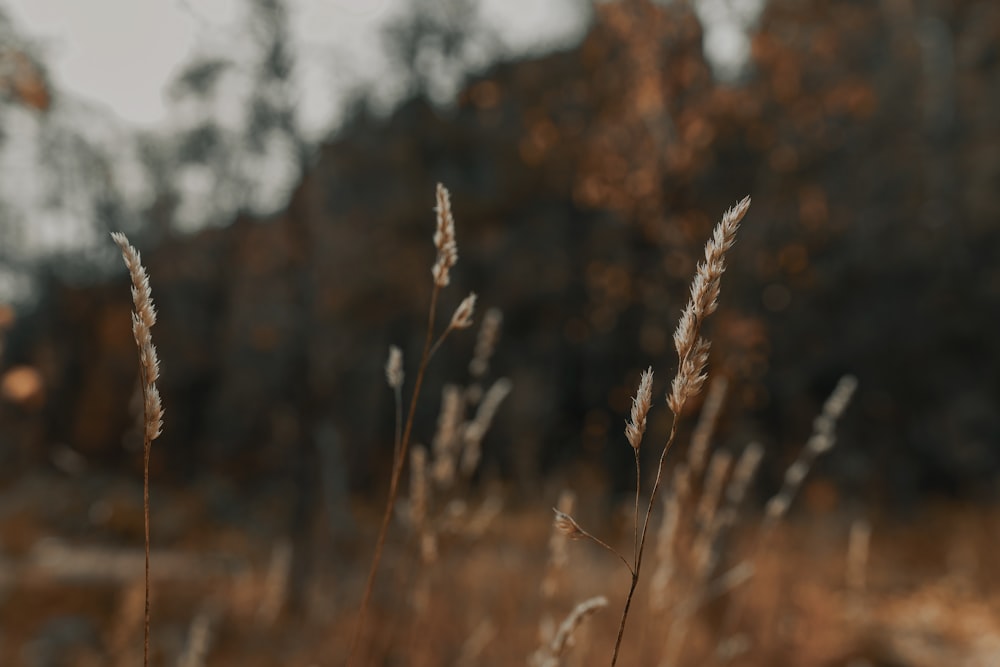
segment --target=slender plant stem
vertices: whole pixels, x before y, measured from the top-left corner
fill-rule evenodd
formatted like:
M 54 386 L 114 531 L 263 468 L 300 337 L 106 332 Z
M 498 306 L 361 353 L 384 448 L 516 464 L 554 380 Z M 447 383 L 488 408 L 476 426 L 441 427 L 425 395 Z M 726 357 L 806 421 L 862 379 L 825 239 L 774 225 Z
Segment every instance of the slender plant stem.
M 443 331 L 434 344 L 427 353 L 427 357 L 428 363 L 441 346 L 448 335 L 454 328 L 451 324 Z
M 632 580 L 625 604 L 615 645 L 611 662 L 611 667 L 615 667 L 617 662 L 631 604 L 638 582 L 649 524 L 658 492 L 662 482 L 666 458 L 676 438 L 678 420 L 683 410 L 685 400 L 681 399 L 680 403 L 676 408 L 669 435 L 660 454 L 656 474 L 639 537 L 634 567 L 632 571 Z M 690 350 L 679 358 L 678 373 L 682 372 L 690 355 Z M 699 331 L 702 323 L 702 318 L 696 314 L 693 325 L 694 331 Z M 637 478 L 637 488 L 639 483 Z
M 394 450 L 393 460 L 395 461 L 399 456 L 399 452 L 401 447 L 402 433 L 402 390 L 400 386 L 394 387 L 395 419 Z
M 143 502 L 144 524 L 144 554 L 145 558 L 144 569 L 144 641 L 143 666 L 148 667 L 149 663 L 150 629 L 150 509 L 149 486 L 149 470 L 151 447 L 151 441 L 148 435 L 149 430 L 147 426 L 150 416 L 146 413 L 149 402 L 144 398 L 148 389 L 146 368 L 140 363 L 140 378 L 144 395 L 143 446 Z
M 578 529 L 582 537 L 590 540 L 609 551 L 621 560 L 625 565 L 634 578 L 635 576 L 635 571 L 633 567 L 623 555 L 611 546 L 597 537 L 579 527 Z
M 143 663 L 144 667 L 149 667 L 150 621 L 150 532 L 149 469 L 150 447 L 148 442 L 144 448 L 144 499 L 145 553 L 144 588 L 144 659 Z
M 667 454 L 671 448 L 676 435 L 678 417 L 676 414 L 669 435 L 660 456 L 656 476 L 640 533 L 634 568 L 629 568 L 632 572 L 632 580 L 625 604 L 611 662 L 612 667 L 617 663 L 624 632 L 632 600 L 638 583 L 648 528 L 656 497 L 663 478 L 664 465 Z
M 401 442 L 394 460 L 388 495 L 359 613 L 351 643 L 347 664 L 352 665 L 357 652 L 384 546 L 393 509 L 398 493 L 399 482 L 404 465 L 411 435 L 418 399 L 430 357 L 435 315 L 440 288 L 435 284 L 431 297 L 425 341 L 403 432 Z
M 635 505 L 633 518 L 634 526 L 633 563 L 638 559 L 639 541 L 639 511 L 641 488 L 641 479 L 640 456 L 638 448 L 632 448 L 635 456 L 636 476 Z

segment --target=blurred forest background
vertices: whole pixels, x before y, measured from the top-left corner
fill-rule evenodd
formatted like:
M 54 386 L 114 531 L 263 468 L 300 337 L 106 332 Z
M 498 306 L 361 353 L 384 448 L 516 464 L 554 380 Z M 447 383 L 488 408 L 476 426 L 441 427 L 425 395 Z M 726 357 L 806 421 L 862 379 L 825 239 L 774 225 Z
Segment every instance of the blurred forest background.
M 161 544 L 187 540 L 183 494 L 201 499 L 212 521 L 312 544 L 318 531 L 344 541 L 383 499 L 393 447 L 393 398 L 382 373 L 389 344 L 401 346 L 410 373 L 419 353 L 431 284 L 434 184 L 441 181 L 452 193 L 460 258 L 442 306 L 448 313 L 469 290 L 504 317 L 490 376 L 510 378 L 512 389 L 486 438 L 473 488 L 505 488 L 511 504 L 543 511 L 563 485 L 581 489 L 610 515 L 632 490 L 634 465 L 621 432 L 640 371 L 652 364 L 660 398 L 677 364 L 671 336 L 705 239 L 724 209 L 748 194 L 754 199 L 723 280 L 721 309 L 709 324 L 712 375 L 729 379 L 715 447 L 737 451 L 751 440 L 764 444 L 765 458 L 751 494 L 757 505 L 774 493 L 838 377 L 854 373 L 860 388 L 838 428 L 837 448 L 819 460 L 802 497 L 809 511 L 909 515 L 936 501 L 990 503 L 1000 494 L 1000 4 L 990 0 L 742 0 L 580 2 L 586 31 L 569 46 L 517 56 L 506 51 L 473 0 L 418 0 L 383 29 L 383 47 L 403 92 L 391 106 L 359 87 L 326 133 L 307 132 L 297 112 L 299 65 L 283 0 L 246 0 L 245 44 L 183 63 L 168 92 L 175 119 L 168 132 L 127 131 L 52 85 L 43 48 L 0 10 L 0 267 L 8 302 L 0 311 L 0 473 L 7 496 L 1 551 L 23 553 L 44 533 L 127 544 L 142 533 L 134 502 L 141 466 L 128 283 L 108 231 L 124 230 L 144 255 L 160 317 L 153 334 L 161 357 L 165 428 L 153 451 L 154 494 L 162 497 Z M 445 382 L 465 382 L 476 336 L 468 331 L 451 339 L 432 365 L 414 431 L 419 442 L 432 438 Z M 20 513 L 52 491 L 73 488 L 40 527 Z M 654 442 L 669 430 L 669 411 L 658 406 L 649 429 Z M 738 54 L 724 59 L 707 47 L 721 43 Z M 682 426 L 682 446 L 695 419 Z

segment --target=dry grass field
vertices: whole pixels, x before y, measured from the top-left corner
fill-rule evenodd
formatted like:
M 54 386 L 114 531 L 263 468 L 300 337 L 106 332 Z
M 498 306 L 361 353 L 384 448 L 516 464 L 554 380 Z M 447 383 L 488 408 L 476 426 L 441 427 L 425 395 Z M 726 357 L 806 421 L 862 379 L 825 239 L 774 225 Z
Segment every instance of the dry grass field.
M 679 360 L 665 400 L 674 417 L 663 445 L 644 441 L 656 385 L 652 368 L 641 375 L 623 435 L 634 454 L 637 484 L 633 501 L 609 508 L 599 475 L 580 470 L 529 498 L 501 485 L 471 485 L 483 436 L 511 387 L 505 379 L 482 388 L 501 318 L 497 312 L 483 318 L 468 386 L 445 389 L 436 432 L 428 447 L 415 443 L 414 416 L 426 368 L 448 335 L 473 326 L 476 296 L 470 293 L 442 326 L 434 309 L 459 256 L 448 191 L 438 185 L 428 335 L 405 407 L 406 361 L 391 347 L 384 373 L 397 405 L 394 455 L 386 508 L 353 507 L 310 532 L 319 537 L 298 554 L 280 518 L 295 489 L 276 485 L 249 507 L 217 481 L 180 490 L 149 489 L 149 452 L 164 419 L 158 392 L 159 361 L 151 337 L 156 318 L 149 281 L 137 251 L 116 234 L 133 282 L 133 334 L 139 351 L 145 470 L 144 485 L 78 475 L 26 477 L 6 493 L 0 511 L 0 537 L 9 555 L 0 571 L 3 665 L 321 665 L 325 664 L 424 665 L 611 665 L 879 666 L 983 666 L 1000 662 L 1000 578 L 994 565 L 1000 534 L 1000 513 L 956 506 L 925 510 L 906 518 L 856 515 L 830 487 L 807 484 L 812 463 L 835 446 L 837 421 L 848 407 L 858 381 L 847 375 L 835 386 L 777 492 L 757 511 L 746 496 L 765 451 L 756 442 L 735 453 L 710 447 L 726 384 L 713 379 L 688 442 L 674 449 L 687 402 L 701 393 L 706 383 L 710 343 L 700 336 L 702 323 L 715 311 L 727 255 L 750 200 L 726 211 L 708 242 L 673 339 Z M 658 447 L 654 471 L 643 470 L 642 447 Z
M 743 518 L 730 551 L 732 560 L 754 553 L 755 576 L 701 609 L 689 621 L 679 665 L 814 666 L 992 666 L 1000 659 L 1000 580 L 996 568 L 1000 513 L 949 505 L 904 520 L 870 517 L 871 543 L 862 582 L 851 581 L 848 551 L 852 521 L 836 511 L 800 510 L 776 528 L 763 549 L 755 546 L 757 514 Z M 268 505 L 244 508 L 233 522 L 219 522 L 210 506 L 225 500 L 203 490 L 169 491 L 153 488 L 153 665 L 265 666 L 342 665 L 350 641 L 377 522 L 377 508 L 357 508 L 358 536 L 348 544 L 319 543 L 312 555 L 317 569 L 297 606 L 285 597 L 287 545 Z M 365 636 L 365 665 L 524 665 L 541 645 L 540 630 L 561 622 L 577 603 L 602 594 L 610 603 L 582 624 L 561 664 L 603 665 L 609 662 L 629 576 L 620 561 L 581 542 L 571 543 L 551 594 L 542 587 L 549 573 L 550 509 L 511 500 L 480 532 L 443 536 L 434 566 L 419 566 L 419 548 L 402 528 L 389 541 Z M 0 663 L 7 665 L 141 665 L 142 641 L 142 489 L 133 484 L 38 477 L 23 480 L 6 495 L 0 522 L 0 538 L 15 555 L 3 563 Z M 667 637 L 676 620 L 676 599 L 662 609 L 651 609 L 651 591 L 640 587 L 620 664 L 662 665 Z M 630 537 L 625 526 L 597 503 L 578 500 L 580 519 L 624 549 Z M 727 661 L 716 653 L 734 636 L 743 652 Z M 727 626 L 727 615 L 741 607 L 740 622 Z M 474 509 L 482 498 L 468 500 Z
M 576 47 L 492 66 L 472 76 L 447 108 L 418 95 L 384 117 L 360 102 L 338 135 L 300 155 L 303 175 L 281 211 L 235 217 L 186 236 L 173 227 L 174 190 L 164 189 L 143 225 L 105 205 L 95 257 L 121 250 L 128 271 L 77 284 L 71 258 L 57 257 L 43 271 L 35 311 L 0 310 L 0 667 L 636 666 L 669 667 L 1000 667 L 1000 387 L 995 325 L 1000 319 L 999 135 L 1000 3 L 971 0 L 886 1 L 774 0 L 747 26 L 744 69 L 733 80 L 718 77 L 703 50 L 711 27 L 696 10 L 714 3 L 623 1 L 594 4 L 592 26 Z M 464 33 L 416 14 L 413 37 L 444 45 Z M 181 143 L 196 148 L 212 128 L 206 124 Z M 124 236 L 104 229 L 128 228 L 149 265 Z

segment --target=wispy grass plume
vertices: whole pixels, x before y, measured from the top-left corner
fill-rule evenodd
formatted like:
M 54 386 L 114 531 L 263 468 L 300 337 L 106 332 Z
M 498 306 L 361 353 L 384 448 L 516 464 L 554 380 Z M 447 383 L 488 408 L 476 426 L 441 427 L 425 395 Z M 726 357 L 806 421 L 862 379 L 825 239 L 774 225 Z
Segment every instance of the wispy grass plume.
M 143 666 L 148 667 L 149 660 L 150 608 L 150 569 L 149 468 L 151 444 L 161 433 L 163 421 L 163 412 L 160 395 L 156 385 L 159 374 L 159 362 L 155 347 L 152 342 L 151 330 L 156 321 L 156 312 L 153 302 L 147 273 L 141 262 L 140 254 L 129 242 L 124 234 L 117 232 L 111 234 L 113 240 L 120 248 L 131 279 L 134 310 L 132 314 L 132 329 L 139 355 L 140 382 L 143 400 L 143 494 L 145 549 L 144 651 Z
M 440 291 L 450 283 L 450 271 L 456 263 L 458 258 L 454 219 L 452 215 L 449 191 L 439 183 L 436 189 L 436 224 L 433 239 L 436 251 L 436 258 L 431 270 L 433 281 L 424 344 L 416 375 L 405 422 L 394 448 L 394 458 L 388 494 L 353 636 L 347 661 L 348 666 L 353 664 L 360 642 L 393 510 L 398 496 L 400 479 L 407 459 L 417 404 L 428 365 L 433 355 L 452 331 L 471 327 L 476 299 L 476 294 L 469 294 L 456 309 L 448 325 L 435 341 L 435 324 Z M 399 355 L 399 373 L 394 369 L 396 353 L 390 351 L 390 362 L 387 371 L 387 379 L 392 389 L 397 391 L 396 382 L 402 383 L 402 363 Z
M 571 537 L 588 539 L 609 550 L 625 563 L 631 574 L 631 584 L 626 598 L 611 662 L 612 667 L 617 663 L 630 609 L 639 580 L 647 534 L 658 492 L 663 480 L 666 457 L 676 438 L 678 423 L 688 399 L 698 394 L 705 383 L 710 344 L 701 334 L 701 327 L 706 318 L 717 309 L 722 275 L 725 270 L 725 255 L 734 244 L 739 225 L 751 204 L 748 196 L 725 212 L 705 247 L 705 260 L 698 265 L 690 290 L 690 297 L 682 313 L 673 337 L 678 356 L 678 368 L 667 396 L 667 403 L 674 415 L 670 433 L 661 450 L 656 473 L 643 520 L 639 521 L 641 478 L 639 450 L 649 408 L 653 377 L 651 368 L 642 374 L 633 403 L 630 419 L 626 425 L 625 434 L 636 458 L 636 496 L 634 526 L 634 548 L 631 562 L 607 544 L 586 531 L 569 515 L 556 511 L 556 526 Z M 713 519 L 717 500 L 723 488 L 723 466 L 727 474 L 730 461 L 720 467 L 711 513 Z M 668 534 L 673 533 L 672 520 L 666 524 Z

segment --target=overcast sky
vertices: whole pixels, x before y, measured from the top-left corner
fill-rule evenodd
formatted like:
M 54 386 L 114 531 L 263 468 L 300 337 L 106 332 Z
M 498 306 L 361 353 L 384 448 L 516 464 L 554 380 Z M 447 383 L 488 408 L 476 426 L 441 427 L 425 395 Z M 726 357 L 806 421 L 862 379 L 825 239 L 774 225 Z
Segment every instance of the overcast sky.
M 40 43 L 57 90 L 68 91 L 105 106 L 127 123 L 152 128 L 165 121 L 164 89 L 180 66 L 201 50 L 239 41 L 238 26 L 245 0 L 0 0 L 20 31 Z M 377 80 L 385 66 L 379 34 L 380 26 L 406 8 L 407 0 L 289 0 L 293 29 L 299 51 L 299 71 L 306 94 L 301 111 L 306 126 L 317 129 L 328 125 L 344 92 L 361 80 Z M 514 52 L 534 51 L 570 43 L 581 36 L 585 21 L 584 0 L 481 0 L 481 17 L 498 31 L 505 45 Z

